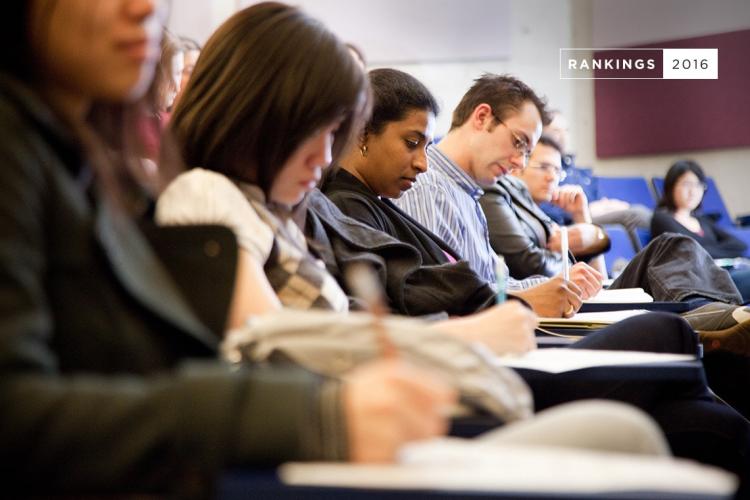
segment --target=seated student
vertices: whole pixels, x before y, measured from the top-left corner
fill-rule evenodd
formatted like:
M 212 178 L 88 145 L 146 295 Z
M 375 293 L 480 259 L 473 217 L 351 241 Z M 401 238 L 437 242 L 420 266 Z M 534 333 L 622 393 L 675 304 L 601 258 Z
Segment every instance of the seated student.
M 467 314 L 477 310 L 467 309 L 465 305 L 476 303 L 475 297 L 488 295 L 473 283 L 484 283 L 490 294 L 490 299 L 494 301 L 494 294 L 482 277 L 478 276 L 457 253 L 443 241 L 393 204 L 388 198 L 398 198 L 411 184 L 411 180 L 426 169 L 426 159 L 423 154 L 427 141 L 426 132 L 431 137 L 435 114 L 439 111 L 435 100 L 425 88 L 411 76 L 392 69 L 378 69 L 370 72 L 370 78 L 375 94 L 376 104 L 359 146 L 348 153 L 341 163 L 342 169 L 332 169 L 325 179 L 323 187 L 325 194 L 349 216 L 373 228 L 388 234 L 418 249 L 422 274 L 439 274 L 445 277 L 430 283 L 418 282 L 433 289 L 430 302 L 434 304 L 437 297 L 447 296 L 445 301 L 438 300 L 450 314 Z M 514 290 L 511 294 L 529 303 L 536 312 L 543 316 L 560 316 L 573 300 L 576 311 L 580 306 L 579 293 L 583 292 L 587 297 L 596 292 L 598 285 L 593 278 L 582 272 L 578 282 L 581 286 L 563 284 L 560 280 L 523 290 Z M 368 140 L 376 141 L 384 130 L 407 107 L 414 109 L 407 120 L 399 121 L 403 129 L 386 143 L 387 147 L 369 150 Z M 412 152 L 413 162 L 405 157 L 402 164 L 396 162 L 395 144 Z M 326 217 L 317 209 L 324 201 L 314 196 L 309 208 L 319 216 Z M 371 234 L 366 236 L 350 235 L 351 239 L 371 242 L 379 238 Z M 334 226 L 336 217 L 328 216 L 327 222 Z M 345 228 L 328 232 L 345 233 Z M 389 240 L 379 246 L 394 245 Z M 409 284 L 413 284 L 415 278 L 409 277 Z M 407 249 L 398 253 L 404 255 Z M 404 286 L 402 279 L 399 286 Z
M 589 169 L 578 168 L 575 163 L 575 155 L 569 151 L 569 131 L 568 122 L 559 110 L 550 110 L 550 123 L 544 126 L 543 133 L 557 142 L 563 151 L 562 163 L 563 175 L 567 179 L 566 186 L 560 188 L 566 190 L 570 189 L 585 193 L 588 200 L 588 206 L 593 223 L 598 225 L 613 224 L 619 224 L 625 228 L 635 249 L 641 249 L 642 245 L 638 233 L 638 229 L 649 229 L 652 211 L 643 205 L 633 205 L 623 200 L 612 198 L 600 198 L 596 180 Z M 573 214 L 558 204 L 546 203 L 539 204 L 543 211 L 558 224 L 563 225 L 571 224 L 574 220 Z M 565 179 L 561 177 L 561 182 Z
M 452 392 L 426 374 L 399 363 L 381 362 L 363 367 L 343 384 L 294 369 L 235 369 L 217 360 L 218 337 L 199 321 L 137 225 L 137 193 L 128 178 L 126 162 L 138 161 L 134 154 L 104 146 L 103 123 L 87 121 L 86 114 L 95 105 L 132 109 L 129 101 L 141 98 L 153 72 L 159 29 L 166 13 L 151 2 L 128 0 L 73 0 L 56 2 L 36 1 L 4 3 L 0 32 L 5 49 L 0 57 L 0 159 L 0 403 L 3 409 L 0 430 L 0 459 L 4 465 L 3 490 L 7 496 L 97 496 L 131 492 L 169 496 L 205 496 L 213 492 L 211 481 L 225 466 L 272 465 L 285 460 L 311 459 L 385 461 L 406 441 L 443 433 L 446 424 L 441 410 L 454 399 Z M 203 227 L 188 230 L 196 246 L 184 249 L 193 264 L 181 272 L 227 278 L 216 282 L 197 282 L 192 286 L 213 289 L 219 297 L 231 296 L 235 263 L 234 240 L 226 229 Z M 121 134 L 136 132 L 116 125 L 114 109 L 107 124 Z
M 704 250 L 692 240 L 683 237 L 658 235 L 645 249 L 638 253 L 613 284 L 611 288 L 642 287 L 658 300 L 690 300 L 699 298 L 716 300 L 684 315 L 710 350 L 722 343 L 724 348 L 742 354 L 750 352 L 745 346 L 750 344 L 743 339 L 750 334 L 750 315 L 736 305 L 735 290 L 724 271 L 715 266 Z M 494 186 L 489 187 L 480 201 L 487 218 L 491 242 L 494 250 L 505 256 L 512 273 L 525 274 L 550 274 L 558 272 L 562 260 L 558 250 L 550 248 L 555 226 L 537 204 L 551 199 L 556 188 L 561 161 L 561 150 L 557 144 L 543 135 L 532 152 L 529 166 L 522 171 L 515 171 L 512 176 L 501 177 Z M 578 193 L 576 204 L 583 209 L 586 199 L 584 193 Z M 548 168 L 536 168 L 539 164 Z M 681 289 L 683 294 L 674 295 Z
M 591 247 L 597 242 L 592 240 L 597 237 L 596 226 L 592 225 L 586 195 L 581 191 L 575 192 L 559 190 L 557 184 L 563 172 L 560 164 L 561 147 L 547 136 L 542 135 L 533 151 L 526 169 L 513 171 L 510 176 L 501 176 L 493 186 L 487 187 L 480 201 L 484 213 L 487 218 L 490 240 L 493 249 L 504 256 L 512 275 L 519 278 L 537 274 L 551 276 L 561 272 L 562 258 L 560 251 L 560 228 L 540 208 L 539 203 L 553 201 L 573 214 L 573 221 L 579 224 L 568 227 L 569 249 L 577 258 L 587 247 Z M 595 268 L 606 275 L 603 257 L 599 255 L 593 259 Z
M 412 76 L 393 69 L 380 69 L 369 72 L 373 91 L 373 116 L 365 126 L 358 149 L 351 151 L 339 161 L 340 168 L 327 177 L 323 187 L 324 191 L 345 212 L 371 227 L 385 230 L 419 250 L 426 262 L 447 262 L 447 257 L 441 256 L 441 251 L 451 251 L 437 237 L 392 204 L 391 200 L 399 197 L 420 179 L 425 169 L 425 149 L 431 140 L 436 107 L 429 91 Z M 647 315 L 637 318 L 638 324 L 627 321 L 591 334 L 573 346 L 581 348 L 657 350 L 677 347 L 672 341 L 679 337 L 674 318 L 664 315 Z M 611 387 L 594 389 L 596 383 L 586 384 L 583 380 L 574 386 L 561 387 L 552 376 L 533 386 L 536 406 L 542 407 L 554 400 L 559 401 L 578 397 L 582 394 L 612 397 Z M 639 403 L 631 397 L 636 393 L 643 395 L 651 390 L 641 386 L 628 396 L 627 401 Z M 659 346 L 652 343 L 660 340 L 667 342 Z M 689 332 L 687 337 L 694 339 L 694 333 Z M 665 423 L 665 429 L 670 428 L 671 423 Z M 657 401 L 664 396 L 655 396 Z
M 722 228 L 710 217 L 700 213 L 700 208 L 706 188 L 706 176 L 699 164 L 689 160 L 681 160 L 672 165 L 665 176 L 664 193 L 659 203 L 659 208 L 654 214 L 651 224 L 651 230 L 654 237 L 667 232 L 683 234 L 695 239 L 714 258 L 731 258 L 743 256 L 747 250 L 747 245 L 726 230 Z M 750 301 L 750 269 L 740 268 L 729 271 L 745 302 Z

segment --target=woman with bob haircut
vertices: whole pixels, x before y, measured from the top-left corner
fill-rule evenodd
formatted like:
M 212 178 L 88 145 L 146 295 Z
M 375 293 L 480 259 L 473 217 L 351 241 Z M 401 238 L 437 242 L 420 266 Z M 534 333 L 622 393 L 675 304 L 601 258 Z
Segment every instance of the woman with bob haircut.
M 170 496 L 208 496 L 213 492 L 212 481 L 225 467 L 271 465 L 288 460 L 389 461 L 404 442 L 444 433 L 446 425 L 443 409 L 455 401 L 453 390 L 401 362 L 381 361 L 358 368 L 343 383 L 291 368 L 233 367 L 218 360 L 218 348 L 233 287 L 237 256 L 234 235 L 220 227 L 180 228 L 178 232 L 150 227 L 143 216 L 148 201 L 130 173 L 137 165 L 137 122 L 145 92 L 154 73 L 165 10 L 148 0 L 35 0 L 5 4 L 0 33 L 5 49 L 0 57 L 0 159 L 0 402 L 3 408 L 0 430 L 0 458 L 5 465 L 3 490 L 10 496 L 97 495 L 135 492 Z M 320 141 L 327 142 L 336 125 L 344 135 L 366 99 L 366 79 L 354 69 L 341 72 L 343 99 L 322 113 Z M 222 316 L 216 328 L 206 326 L 190 298 L 197 295 Z M 332 35 L 307 18 L 292 12 L 307 28 L 307 36 L 337 48 Z M 289 105 L 290 116 L 275 115 L 275 127 L 300 110 Z M 269 137 L 249 138 L 247 143 L 260 149 Z M 283 11 L 287 8 L 258 5 L 253 12 Z M 156 249 L 170 248 L 173 259 L 163 260 Z M 289 139 L 300 145 L 308 138 L 303 135 Z M 264 150 L 272 160 L 282 153 Z M 146 237 L 156 234 L 163 246 Z M 171 272 L 176 262 L 188 263 Z M 280 87 L 278 93 L 296 97 Z
M 700 165 L 690 160 L 679 160 L 670 167 L 664 181 L 664 193 L 652 218 L 651 229 L 653 237 L 668 232 L 682 234 L 695 239 L 714 259 L 742 257 L 748 248 L 745 243 L 720 226 L 710 217 L 700 211 L 703 198 L 706 188 L 706 176 Z M 750 269 L 743 267 L 728 270 L 741 294 L 744 301 L 750 300 Z

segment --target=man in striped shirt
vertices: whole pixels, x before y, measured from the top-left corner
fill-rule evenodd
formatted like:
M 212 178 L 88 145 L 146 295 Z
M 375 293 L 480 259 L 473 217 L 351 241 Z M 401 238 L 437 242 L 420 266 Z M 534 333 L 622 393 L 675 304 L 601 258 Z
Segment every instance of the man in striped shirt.
M 549 122 L 544 102 L 524 83 L 512 77 L 487 74 L 479 78 L 464 96 L 454 112 L 450 131 L 439 144 L 428 149 L 429 170 L 419 176 L 412 189 L 405 191 L 394 203 L 444 240 L 466 260 L 476 272 L 490 283 L 496 283 L 496 255 L 490 245 L 487 222 L 478 200 L 484 192 L 482 187 L 495 183 L 497 179 L 513 170 L 525 168 L 531 150 L 541 135 L 543 123 Z M 530 303 L 540 303 L 540 295 L 548 296 L 555 305 L 548 310 L 536 311 L 548 315 L 571 315 L 580 304 L 580 300 L 596 293 L 601 286 L 600 279 L 587 265 L 576 265 L 571 271 L 571 283 L 565 283 L 558 277 L 551 281 L 543 276 L 521 280 L 508 279 L 508 290 L 523 298 L 527 292 Z

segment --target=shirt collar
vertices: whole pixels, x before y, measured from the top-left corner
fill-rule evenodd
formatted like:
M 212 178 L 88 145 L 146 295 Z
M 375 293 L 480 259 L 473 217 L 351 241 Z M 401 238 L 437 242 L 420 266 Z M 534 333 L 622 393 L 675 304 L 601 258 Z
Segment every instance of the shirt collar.
M 472 178 L 449 158 L 436 146 L 430 146 L 428 149 L 428 155 L 431 161 L 430 168 L 436 168 L 451 179 L 454 183 L 464 191 L 476 201 L 485 193 L 476 181 Z

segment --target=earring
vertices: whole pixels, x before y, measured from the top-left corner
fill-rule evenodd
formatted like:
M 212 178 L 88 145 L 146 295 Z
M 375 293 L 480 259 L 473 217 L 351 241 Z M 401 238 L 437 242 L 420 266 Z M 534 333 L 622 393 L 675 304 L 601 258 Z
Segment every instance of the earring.
M 368 149 L 366 145 L 362 145 L 360 148 L 360 152 L 362 156 L 363 157 L 367 157 Z

